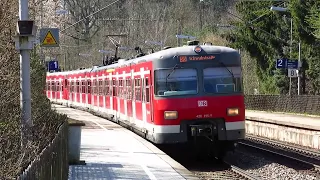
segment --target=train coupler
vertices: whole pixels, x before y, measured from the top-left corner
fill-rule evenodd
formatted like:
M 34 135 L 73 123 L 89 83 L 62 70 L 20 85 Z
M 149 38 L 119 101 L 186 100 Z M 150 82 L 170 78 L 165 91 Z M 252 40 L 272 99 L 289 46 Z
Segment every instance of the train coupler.
M 191 136 L 209 136 L 213 135 L 213 129 L 211 124 L 209 125 L 190 125 L 191 131 Z

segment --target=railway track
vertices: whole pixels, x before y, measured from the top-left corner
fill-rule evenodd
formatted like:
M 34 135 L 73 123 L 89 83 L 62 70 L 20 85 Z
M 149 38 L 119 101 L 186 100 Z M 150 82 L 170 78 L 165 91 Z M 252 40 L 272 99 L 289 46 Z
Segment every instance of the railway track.
M 290 143 L 281 142 L 274 140 L 269 140 L 271 139 L 256 136 L 247 134 L 246 136 L 246 140 L 239 142 L 240 145 L 251 147 L 259 150 L 265 152 L 282 157 L 283 157 L 292 161 L 296 161 L 298 163 L 294 163 L 300 166 L 308 167 L 310 172 L 311 173 L 318 174 L 319 176 L 320 168 L 320 153 L 314 150 L 308 149 L 300 146 L 289 144 Z
M 241 176 L 240 177 L 243 179 L 252 180 L 258 180 L 262 178 L 257 177 L 254 175 L 250 173 L 249 173 L 242 169 L 233 165 L 231 165 L 231 163 L 225 161 L 225 163 L 229 164 L 230 166 L 230 168 L 232 172 L 237 174 Z
M 203 157 L 199 159 L 191 152 L 182 151 L 181 149 L 177 149 L 173 147 L 158 146 L 161 150 L 174 159 L 194 174 L 201 180 L 217 179 L 226 180 L 232 180 L 236 179 L 241 180 L 257 180 L 262 178 L 257 177 L 251 173 L 237 166 L 230 160 L 230 161 L 226 159 L 222 160 L 218 160 L 212 157 Z
M 256 176 L 236 166 L 232 165 L 233 164 L 225 161 L 224 162 L 216 163 L 218 162 L 213 162 L 208 164 L 206 163 L 202 163 L 199 165 L 200 163 L 195 163 L 192 165 L 184 165 L 187 169 L 194 173 L 198 178 L 202 180 L 215 179 L 219 179 L 223 180 L 227 179 L 250 180 L 257 180 L 261 179 L 260 177 L 256 177 Z

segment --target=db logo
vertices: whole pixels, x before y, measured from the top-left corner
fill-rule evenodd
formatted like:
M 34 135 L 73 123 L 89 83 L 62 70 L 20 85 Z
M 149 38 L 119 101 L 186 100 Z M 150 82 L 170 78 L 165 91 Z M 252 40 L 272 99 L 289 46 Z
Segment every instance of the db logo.
M 187 57 L 185 56 L 181 56 L 180 58 L 180 62 L 187 62 Z
M 207 101 L 205 100 L 199 100 L 198 103 L 198 107 L 207 107 L 208 105 Z

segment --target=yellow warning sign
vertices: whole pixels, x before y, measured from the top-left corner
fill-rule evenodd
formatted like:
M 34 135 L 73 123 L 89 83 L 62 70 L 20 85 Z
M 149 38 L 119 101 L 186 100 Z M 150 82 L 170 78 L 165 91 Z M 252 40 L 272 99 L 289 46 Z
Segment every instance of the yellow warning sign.
M 46 35 L 44 39 L 43 40 L 42 44 L 45 45 L 56 45 L 57 43 L 57 42 L 53 36 L 50 30 L 49 30 Z

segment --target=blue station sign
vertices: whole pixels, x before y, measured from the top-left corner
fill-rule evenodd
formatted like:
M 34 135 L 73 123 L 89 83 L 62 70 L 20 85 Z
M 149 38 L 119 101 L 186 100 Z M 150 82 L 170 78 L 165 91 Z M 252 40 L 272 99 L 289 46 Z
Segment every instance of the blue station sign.
M 277 59 L 276 64 L 276 68 L 283 69 L 298 69 L 298 60 L 292 60 L 284 58 L 280 59 Z

